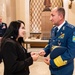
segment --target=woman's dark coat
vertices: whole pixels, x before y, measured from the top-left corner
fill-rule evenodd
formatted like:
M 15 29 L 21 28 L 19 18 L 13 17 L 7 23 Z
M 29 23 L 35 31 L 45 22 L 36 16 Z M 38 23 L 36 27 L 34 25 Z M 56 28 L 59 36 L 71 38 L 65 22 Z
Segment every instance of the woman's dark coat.
M 2 45 L 1 44 L 2 51 L 2 55 L 4 63 L 4 75 L 29 75 L 29 66 L 33 64 L 33 60 L 30 54 L 31 53 L 27 53 L 27 50 L 21 45 L 16 41 L 14 41 L 11 39 L 7 39 L 6 41 L 5 39 L 5 43 L 4 41 Z

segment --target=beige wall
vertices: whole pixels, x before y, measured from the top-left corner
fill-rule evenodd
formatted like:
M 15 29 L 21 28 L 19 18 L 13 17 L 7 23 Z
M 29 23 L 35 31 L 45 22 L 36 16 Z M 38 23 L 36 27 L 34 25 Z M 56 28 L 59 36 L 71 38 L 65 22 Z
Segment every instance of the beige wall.
M 63 3 L 66 13 L 65 19 L 70 23 L 74 25 L 75 25 L 75 0 L 74 0 L 72 4 L 72 8 L 70 10 L 69 8 L 70 0 L 63 0 L 64 4 Z
M 0 0 L 0 16 L 2 16 L 4 22 L 6 22 L 9 26 L 9 23 L 13 20 L 18 20 L 19 19 L 25 21 L 25 0 Z
M 69 13 L 68 20 L 71 24 L 75 25 L 75 0 L 74 0 L 72 4 L 72 8 L 68 10 Z M 70 2 L 69 1 L 69 3 L 70 3 Z
M 16 16 L 15 9 L 16 11 L 15 6 L 15 0 L 6 0 L 6 21 L 8 25 L 9 25 L 9 24 L 12 20 L 16 20 Z
M 4 0 L 0 0 L 0 16 L 1 16 L 3 21 L 6 22 L 6 1 Z
M 24 21 L 25 23 L 26 33 L 26 37 L 29 37 L 30 28 L 29 27 L 29 0 L 16 0 L 16 20 L 18 20 L 19 19 Z
M 15 0 L 16 2 L 16 20 L 18 20 L 19 19 L 24 21 L 25 23 L 25 0 Z

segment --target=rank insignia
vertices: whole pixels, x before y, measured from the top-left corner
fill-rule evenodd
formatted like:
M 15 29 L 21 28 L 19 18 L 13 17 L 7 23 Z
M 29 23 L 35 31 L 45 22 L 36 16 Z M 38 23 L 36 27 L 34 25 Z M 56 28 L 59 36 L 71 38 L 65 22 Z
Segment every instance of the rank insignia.
M 61 34 L 58 38 L 59 38 L 63 39 L 65 34 Z
M 63 30 L 65 30 L 65 27 L 63 27 Z

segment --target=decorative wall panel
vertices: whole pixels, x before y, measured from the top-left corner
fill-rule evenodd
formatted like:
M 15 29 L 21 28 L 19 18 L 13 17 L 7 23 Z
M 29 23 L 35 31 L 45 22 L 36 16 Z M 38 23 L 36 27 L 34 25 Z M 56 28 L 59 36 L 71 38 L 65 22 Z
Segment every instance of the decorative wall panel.
M 44 3 L 43 5 L 44 1 L 45 0 L 31 0 L 30 3 L 30 29 L 31 27 L 30 32 L 37 33 L 41 32 L 41 26 L 40 28 L 41 22 L 41 14 L 44 8 Z
M 42 22 L 41 24 L 42 18 L 42 13 L 45 7 L 44 4 L 44 0 L 30 0 L 30 32 L 33 33 L 40 33 L 41 31 L 41 27 L 42 25 L 41 26 Z M 50 9 L 51 9 L 58 6 L 58 7 L 62 7 L 63 1 L 64 0 L 49 0 L 51 1 L 51 5 Z
M 58 7 L 62 7 L 63 5 L 63 0 L 51 0 L 51 8 Z

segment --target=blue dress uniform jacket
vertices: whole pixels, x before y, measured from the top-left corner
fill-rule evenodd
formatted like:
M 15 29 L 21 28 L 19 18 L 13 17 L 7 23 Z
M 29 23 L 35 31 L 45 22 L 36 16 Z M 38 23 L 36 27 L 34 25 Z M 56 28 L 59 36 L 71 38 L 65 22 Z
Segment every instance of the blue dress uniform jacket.
M 0 37 L 2 37 L 4 34 L 7 28 L 7 24 L 2 22 L 0 25 Z M 0 64 L 2 62 L 1 51 L 0 53 Z M 1 50 L 1 39 L 0 40 L 0 52 Z
M 16 41 L 14 41 L 11 39 L 6 39 L 5 42 L 3 42 L 1 46 L 2 50 L 2 55 L 4 63 L 4 75 L 29 75 L 29 66 L 33 64 L 33 60 L 30 54 L 31 53 L 26 52 L 28 51 Z
M 56 75 L 72 75 L 73 73 L 74 68 L 74 64 L 75 50 L 75 27 L 74 26 L 70 24 L 66 21 L 65 23 L 57 33 L 56 37 L 54 34 L 55 28 L 55 27 L 52 28 L 51 33 L 51 37 L 48 43 L 48 44 L 44 49 L 46 53 L 46 55 L 44 56 L 46 56 L 51 53 L 51 48 L 54 46 L 60 46 L 68 48 L 67 49 L 64 53 L 55 58 L 50 60 L 50 66 L 51 74 Z
M 7 28 L 7 24 L 5 23 L 1 23 L 0 26 L 0 36 L 1 38 L 4 34 Z

